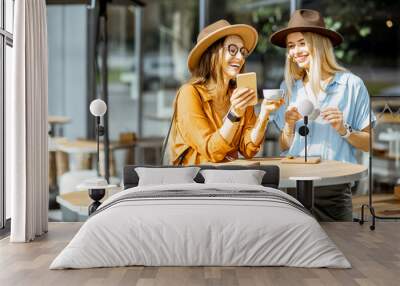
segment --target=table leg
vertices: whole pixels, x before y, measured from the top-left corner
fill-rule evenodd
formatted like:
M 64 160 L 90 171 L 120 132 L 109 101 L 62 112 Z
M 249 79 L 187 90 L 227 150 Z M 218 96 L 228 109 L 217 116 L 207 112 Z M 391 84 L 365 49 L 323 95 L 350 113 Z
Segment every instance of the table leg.
M 96 211 L 96 210 L 101 204 L 100 200 L 104 197 L 105 193 L 105 189 L 89 189 L 88 192 L 89 192 L 89 196 L 94 202 L 89 206 L 88 210 L 89 216 L 94 212 Z
M 56 152 L 54 151 L 49 151 L 49 183 L 50 189 L 54 189 L 57 188 L 57 171 L 56 156 Z
M 298 180 L 296 181 L 297 197 L 298 199 L 304 206 L 306 208 L 310 211 L 312 211 L 314 203 L 314 196 L 313 181 L 311 180 Z
M 50 129 L 48 133 L 50 136 L 50 137 L 54 137 L 56 136 L 55 131 L 55 125 L 54 123 L 50 123 Z
M 70 170 L 69 165 L 69 154 L 65 152 L 61 151 L 56 151 L 56 155 L 57 177 L 59 177 Z

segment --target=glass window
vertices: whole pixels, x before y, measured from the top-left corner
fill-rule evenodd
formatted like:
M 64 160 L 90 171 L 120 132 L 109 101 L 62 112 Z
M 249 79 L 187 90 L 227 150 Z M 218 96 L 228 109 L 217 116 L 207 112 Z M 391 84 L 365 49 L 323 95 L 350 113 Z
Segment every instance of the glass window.
M 86 28 L 81 28 L 87 25 L 86 19 L 87 7 L 83 5 L 47 5 L 48 52 L 49 69 L 48 104 L 48 112 L 54 128 L 54 136 L 64 136 L 71 140 L 86 137 L 86 124 L 88 108 L 86 96 L 87 78 L 87 64 L 86 60 L 87 54 Z M 70 120 L 66 123 L 58 122 L 53 121 L 54 116 L 63 116 Z
M 137 86 L 136 83 L 136 74 L 137 70 L 134 65 L 135 61 L 134 52 L 134 10 L 133 6 L 126 6 L 108 5 L 107 11 L 108 15 L 108 94 L 109 135 L 111 140 L 118 140 L 120 132 L 128 132 L 137 131 L 137 124 L 136 115 L 138 108 L 138 97 L 136 93 Z M 101 50 L 98 51 L 99 62 L 101 62 Z M 97 88 L 99 94 L 103 88 L 99 85 Z
M 53 131 L 49 137 L 49 203 L 50 209 L 49 220 L 61 220 L 60 216 L 66 220 L 75 220 L 72 214 L 67 211 L 60 214 L 59 210 L 52 210 L 60 207 L 56 202 L 56 196 L 71 192 L 76 191 L 76 186 L 88 178 L 96 176 L 96 172 L 94 168 L 90 171 L 82 169 L 91 169 L 90 153 L 85 153 L 85 142 L 77 142 L 76 140 L 86 138 L 88 113 L 87 94 L 87 56 L 88 52 L 87 43 L 87 5 L 47 5 L 48 60 L 48 108 L 49 130 Z M 60 145 L 68 143 L 66 152 L 60 152 Z M 89 143 L 89 149 L 94 145 Z M 76 147 L 76 152 L 71 150 Z
M 172 113 L 172 103 L 177 90 L 182 83 L 188 79 L 188 73 L 186 63 L 188 53 L 193 43 L 193 39 L 196 35 L 198 28 L 198 1 L 192 1 L 183 2 L 179 1 L 161 1 L 145 12 L 144 18 L 146 19 L 152 15 L 156 16 L 148 28 L 143 34 L 153 34 L 155 37 L 150 37 L 144 41 L 144 77 L 145 77 L 143 114 L 144 118 L 143 122 L 144 126 L 143 130 L 144 136 L 165 136 L 167 131 Z
M 172 102 L 177 89 L 188 77 L 186 62 L 187 56 L 193 42 L 198 23 L 197 16 L 197 1 L 193 0 L 185 2 L 175 0 L 171 1 L 149 1 L 143 11 L 142 20 L 143 80 L 142 128 L 144 137 L 154 136 L 162 137 L 166 134 L 172 110 Z M 110 139 L 117 139 L 121 132 L 137 131 L 139 127 L 135 115 L 138 105 L 136 74 L 137 70 L 135 66 L 134 49 L 135 42 L 134 27 L 135 16 L 134 9 L 110 5 L 108 9 L 109 15 L 109 96 L 110 114 Z
M 337 58 L 347 67 L 360 75 L 367 84 L 370 92 L 374 95 L 379 94 L 382 88 L 388 87 L 391 83 L 395 84 L 398 78 L 394 72 L 398 71 L 400 53 L 398 48 L 399 34 L 399 22 L 395 15 L 400 8 L 400 1 L 380 1 L 368 0 L 363 2 L 356 1 L 352 1 L 344 3 L 337 1 L 304 1 L 301 8 L 315 9 L 321 12 L 328 27 L 338 31 L 343 35 L 344 41 L 341 45 L 335 48 Z
M 167 131 L 172 112 L 171 105 L 177 89 L 188 77 L 186 62 L 188 53 L 196 36 L 198 24 L 197 16 L 198 12 L 196 0 L 187 1 L 183 4 L 180 0 L 171 1 L 153 1 L 147 4 L 142 13 L 143 83 L 142 127 L 144 137 L 154 136 L 156 141 L 145 146 L 156 146 L 151 150 L 152 156 L 146 162 L 154 164 L 158 155 L 162 140 Z M 88 22 L 86 6 L 73 5 L 49 5 L 47 9 L 48 15 L 49 75 L 49 115 L 60 115 L 67 116 L 72 120 L 64 126 L 64 135 L 69 141 L 86 137 L 85 131 L 88 114 L 86 89 L 87 85 L 87 52 L 96 53 L 87 49 L 86 29 L 82 29 Z M 107 9 L 108 51 L 108 109 L 110 142 L 118 141 L 124 133 L 138 132 L 137 113 L 139 109 L 136 76 L 137 71 L 135 53 L 135 19 L 136 11 L 134 6 L 127 6 L 110 4 Z M 64 170 L 60 159 L 51 151 L 50 164 L 56 164 L 57 173 L 51 176 L 53 184 L 50 188 L 50 203 L 58 194 L 56 190 L 61 194 L 75 190 L 75 184 L 67 187 L 63 178 L 74 175 L 65 171 L 88 166 L 77 166 L 78 161 L 83 161 L 74 155 L 67 159 L 68 164 Z M 111 150 L 115 160 L 116 170 L 111 170 L 111 177 L 120 177 L 124 163 L 123 152 Z M 97 48 L 97 68 L 96 80 L 98 97 L 100 97 L 101 89 L 100 71 L 102 63 L 101 58 L 101 46 Z M 84 179 L 83 174 L 76 183 L 81 183 Z M 136 158 L 135 163 L 140 162 L 141 158 Z M 49 138 L 52 142 L 59 138 Z

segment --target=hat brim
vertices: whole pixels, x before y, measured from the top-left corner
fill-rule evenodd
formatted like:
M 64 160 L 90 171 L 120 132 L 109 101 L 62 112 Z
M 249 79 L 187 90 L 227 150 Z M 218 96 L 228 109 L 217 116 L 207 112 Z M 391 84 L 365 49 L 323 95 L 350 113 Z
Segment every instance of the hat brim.
M 270 36 L 270 42 L 273 44 L 283 48 L 286 48 L 286 39 L 288 34 L 296 32 L 311 32 L 319 34 L 328 37 L 331 41 L 333 46 L 336 46 L 343 42 L 343 38 L 342 35 L 332 30 L 321 27 L 309 26 L 310 27 L 304 26 L 300 27 L 297 27 L 285 28 L 278 31 L 274 33 Z
M 214 43 L 220 39 L 227 36 L 232 35 L 237 35 L 242 38 L 244 43 L 244 47 L 249 51 L 249 54 L 254 50 L 257 44 L 258 38 L 258 34 L 256 30 L 252 27 L 248 25 L 244 24 L 237 24 L 224 27 L 219 29 L 211 33 L 206 37 L 197 43 L 195 47 L 191 51 L 188 57 L 188 67 L 191 72 L 196 68 L 199 63 L 201 57 L 204 52 Z

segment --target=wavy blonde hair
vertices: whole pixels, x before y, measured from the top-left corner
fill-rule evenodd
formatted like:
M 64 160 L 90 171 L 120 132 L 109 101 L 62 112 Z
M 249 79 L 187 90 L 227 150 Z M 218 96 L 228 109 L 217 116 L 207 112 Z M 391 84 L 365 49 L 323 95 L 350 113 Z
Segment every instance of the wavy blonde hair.
M 312 90 L 315 95 L 324 90 L 324 88 L 321 84 L 321 74 L 325 73 L 332 77 L 336 72 L 345 71 L 347 70 L 337 63 L 333 50 L 332 44 L 329 38 L 310 32 L 304 32 L 302 34 L 311 56 L 310 61 L 309 73 L 308 75 Z M 306 70 L 298 66 L 287 53 L 285 68 L 285 83 L 290 97 L 292 91 L 292 87 L 295 81 L 299 79 L 303 80 L 306 75 Z
M 197 66 L 192 72 L 192 76 L 188 83 L 197 84 L 208 85 L 209 88 L 208 91 L 211 95 L 217 95 L 222 93 L 225 89 L 224 83 L 222 63 L 224 54 L 223 46 L 226 36 L 214 43 L 203 53 Z M 233 79 L 229 83 L 228 91 L 236 87 L 236 83 Z M 216 82 L 216 86 L 209 86 L 210 81 L 211 79 Z M 243 65 L 240 71 L 241 74 L 244 70 L 245 65 Z

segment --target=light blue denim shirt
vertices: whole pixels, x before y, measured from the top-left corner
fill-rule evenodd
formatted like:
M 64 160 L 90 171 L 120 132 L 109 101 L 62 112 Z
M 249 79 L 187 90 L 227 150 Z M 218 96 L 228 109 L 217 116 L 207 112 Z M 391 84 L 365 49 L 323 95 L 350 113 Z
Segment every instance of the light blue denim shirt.
M 343 112 L 344 122 L 350 125 L 354 130 L 358 131 L 363 129 L 369 125 L 369 94 L 362 80 L 355 75 L 349 72 L 337 72 L 332 80 L 326 88 L 325 92 L 320 93 L 314 101 L 315 108 L 319 108 L 321 111 L 330 106 L 336 106 Z M 322 159 L 329 160 L 334 160 L 353 163 L 357 163 L 356 158 L 356 148 L 349 143 L 346 139 L 342 138 L 334 128 L 325 120 L 320 116 L 313 118 L 316 115 L 311 113 L 308 125 L 309 129 L 307 154 L 309 156 L 321 156 Z M 274 114 L 273 119 L 280 130 L 283 129 L 285 122 L 285 112 L 288 106 L 296 106 L 307 97 L 302 80 L 297 80 L 293 87 L 291 96 L 289 100 L 286 98 L 285 104 Z M 289 149 L 281 154 L 283 155 L 304 156 L 305 146 L 305 138 L 299 135 L 298 130 L 304 124 L 302 119 L 296 122 L 294 141 Z M 376 120 L 374 113 L 371 120 L 374 127 Z M 281 88 L 286 89 L 285 83 L 282 83 Z

